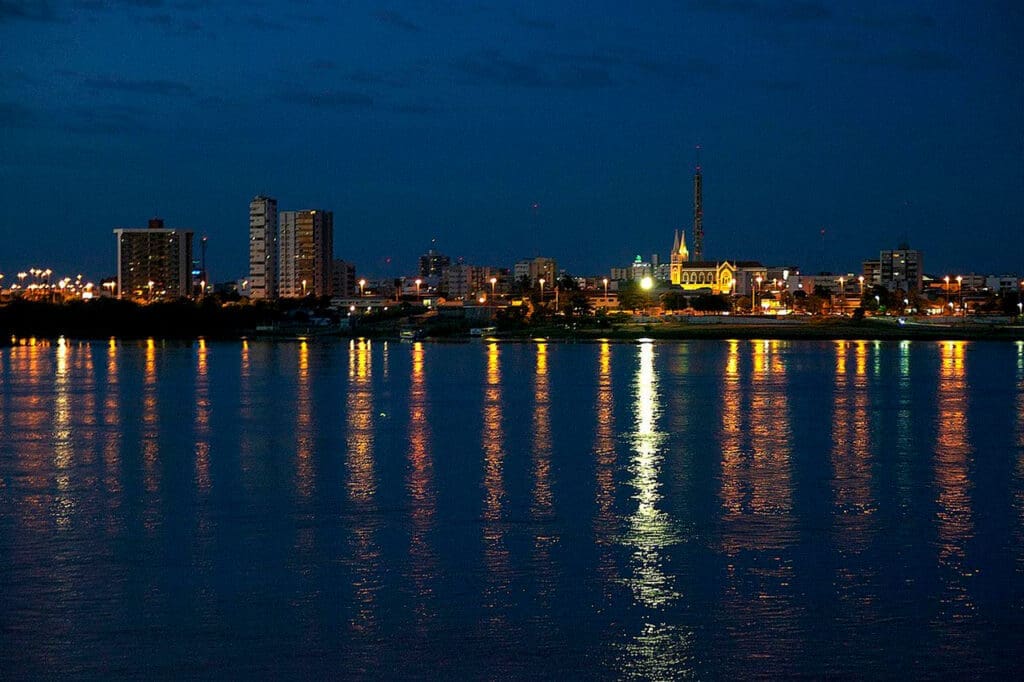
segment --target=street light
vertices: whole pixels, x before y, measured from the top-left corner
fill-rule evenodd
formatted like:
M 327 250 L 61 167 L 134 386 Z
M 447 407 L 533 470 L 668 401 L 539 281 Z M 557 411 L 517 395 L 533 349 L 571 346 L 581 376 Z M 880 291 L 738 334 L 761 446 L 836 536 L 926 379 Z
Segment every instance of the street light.
M 422 283 L 421 279 L 417 278 L 414 282 L 416 287 L 416 291 L 417 299 L 418 301 L 420 298 L 420 287 Z
M 307 281 L 308 280 L 305 279 L 301 280 L 302 292 L 304 298 L 306 296 L 307 286 Z
M 608 297 L 608 287 L 609 281 L 607 277 L 603 278 L 604 292 L 604 298 L 607 299 Z
M 863 300 L 864 286 L 864 279 L 863 275 L 862 275 L 858 277 L 858 279 L 860 287 L 860 296 Z
M 841 307 L 840 312 L 845 313 L 846 304 L 845 285 L 845 277 L 841 276 L 839 277 L 841 300 Z
M 947 301 L 947 305 L 951 304 L 950 303 L 949 288 L 950 281 L 950 277 L 948 275 L 944 277 L 945 285 L 945 293 Z
M 495 288 L 497 280 L 497 278 L 492 276 L 489 281 L 491 285 L 492 293 L 491 299 L 495 299 Z
M 541 305 L 543 305 L 544 299 L 544 290 L 545 278 L 539 278 L 540 298 Z
M 364 292 L 366 281 L 365 279 L 360 279 L 358 283 L 360 288 L 360 297 L 364 297 Z
M 152 292 L 154 284 L 155 284 L 154 281 L 150 280 L 147 284 L 149 292 L 148 295 L 149 300 L 153 299 L 152 298 Z
M 959 303 L 963 316 L 966 317 L 966 312 L 964 309 L 963 304 L 962 281 L 963 277 L 959 274 L 956 278 L 958 286 L 958 291 Z
M 756 314 L 757 306 L 756 308 L 757 300 L 757 296 L 759 293 L 761 282 L 763 281 L 761 275 L 757 275 L 755 279 L 756 285 L 755 293 L 752 299 L 752 308 L 751 310 L 752 314 Z

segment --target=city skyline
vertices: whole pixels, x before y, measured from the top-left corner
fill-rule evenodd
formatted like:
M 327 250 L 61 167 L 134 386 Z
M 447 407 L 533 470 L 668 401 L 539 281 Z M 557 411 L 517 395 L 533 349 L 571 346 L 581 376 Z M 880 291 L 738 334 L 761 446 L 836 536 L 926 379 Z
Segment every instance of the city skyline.
M 513 9 L 395 3 L 328 3 L 6 2 L 0 9 L 0 35 L 6 48 L 0 88 L 4 181 L 0 190 L 7 260 L 106 274 L 112 251 L 97 235 L 156 216 L 208 236 L 214 274 L 223 278 L 246 272 L 245 205 L 255 194 L 273 195 L 288 205 L 334 210 L 342 257 L 387 277 L 390 263 L 412 263 L 432 237 L 453 257 L 504 263 L 549 252 L 577 272 L 597 272 L 640 253 L 665 252 L 664 234 L 692 226 L 692 176 L 700 144 L 707 257 L 799 263 L 806 270 L 849 270 L 873 251 L 907 241 L 941 271 L 1020 271 L 1022 266 L 1017 245 L 1024 220 L 1024 146 L 1021 11 L 1007 3 L 975 8 L 948 2 L 922 2 L 893 9 L 888 3 L 727 3 L 710 0 L 652 5 L 645 13 L 602 2 L 582 10 L 536 4 Z M 305 37 L 302 50 L 264 49 L 298 31 Z M 39 228 L 16 230 L 27 215 Z

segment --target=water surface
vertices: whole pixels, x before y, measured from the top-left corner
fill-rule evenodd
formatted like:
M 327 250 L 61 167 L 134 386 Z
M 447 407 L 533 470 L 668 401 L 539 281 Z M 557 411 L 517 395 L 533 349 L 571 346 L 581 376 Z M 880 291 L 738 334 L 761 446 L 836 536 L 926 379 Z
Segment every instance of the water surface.
M 0 655 L 5 677 L 203 676 L 470 677 L 728 678 L 756 676 L 994 676 L 1015 673 L 1024 643 L 1024 344 L 740 341 L 617 344 L 321 342 L 174 343 L 41 343 L 0 350 Z

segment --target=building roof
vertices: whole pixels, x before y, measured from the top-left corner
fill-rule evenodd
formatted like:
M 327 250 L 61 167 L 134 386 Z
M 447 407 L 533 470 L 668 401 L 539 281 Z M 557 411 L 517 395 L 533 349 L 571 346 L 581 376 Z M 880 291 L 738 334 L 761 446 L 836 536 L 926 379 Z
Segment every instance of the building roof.
M 699 261 L 683 262 L 680 266 L 684 269 L 690 268 L 695 269 L 700 269 L 717 268 L 723 263 L 727 262 L 737 268 L 765 268 L 760 262 L 754 261 L 737 261 L 729 259 L 723 259 L 715 261 Z

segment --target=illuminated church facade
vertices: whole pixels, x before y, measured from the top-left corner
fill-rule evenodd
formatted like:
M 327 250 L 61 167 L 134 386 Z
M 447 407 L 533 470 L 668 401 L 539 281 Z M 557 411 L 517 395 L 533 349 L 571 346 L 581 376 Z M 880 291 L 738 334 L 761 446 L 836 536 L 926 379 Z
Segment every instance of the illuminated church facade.
M 715 295 L 748 295 L 754 289 L 754 283 L 758 277 L 766 278 L 766 268 L 756 261 L 689 261 L 690 255 L 686 245 L 684 231 L 676 231 L 673 244 L 670 262 L 671 285 L 679 287 L 688 292 L 701 293 L 709 293 Z

